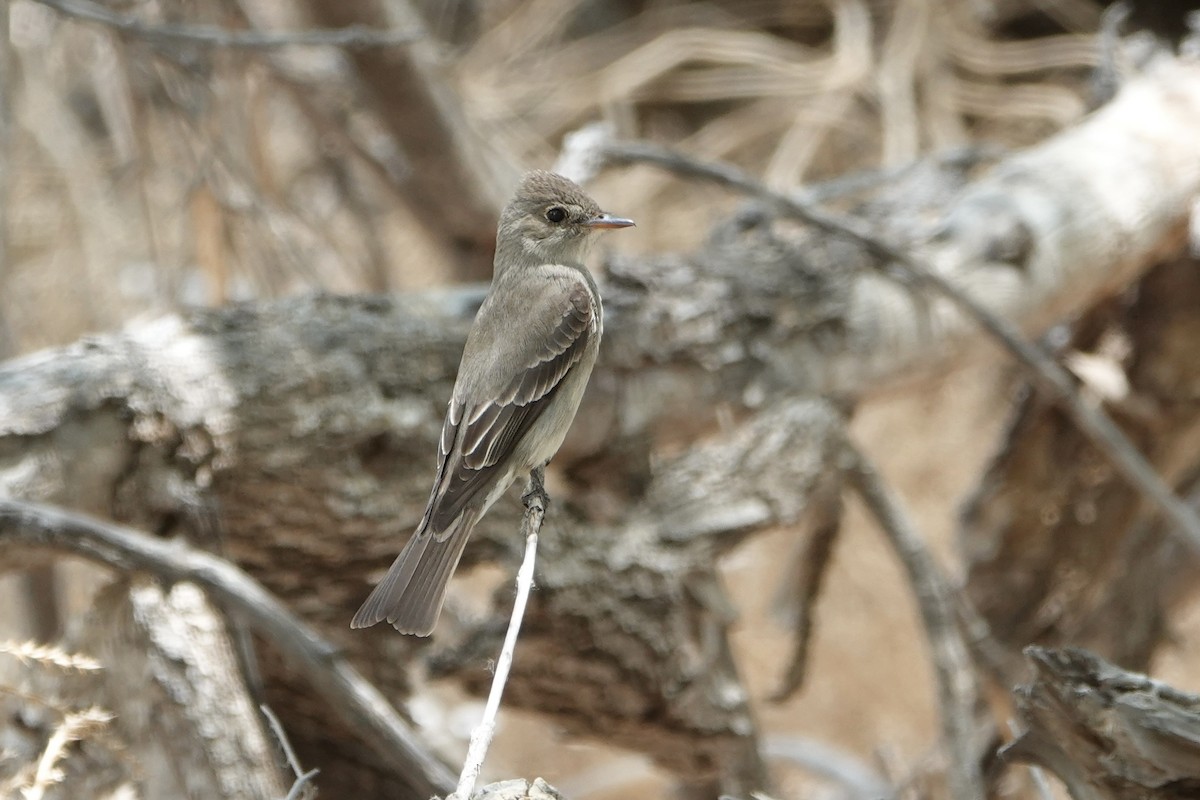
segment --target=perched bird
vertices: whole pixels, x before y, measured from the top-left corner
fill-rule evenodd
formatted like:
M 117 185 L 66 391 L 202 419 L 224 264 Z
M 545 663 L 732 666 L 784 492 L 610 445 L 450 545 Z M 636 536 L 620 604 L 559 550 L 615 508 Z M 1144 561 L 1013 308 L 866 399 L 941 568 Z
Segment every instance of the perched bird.
M 350 627 L 362 629 L 387 619 L 400 632 L 425 636 L 432 632 L 443 604 L 446 589 L 474 525 L 520 474 L 545 465 L 560 447 L 578 408 L 598 352 L 603 325 L 601 300 L 594 279 L 581 261 L 598 230 L 633 226 L 633 221 L 608 215 L 575 183 L 551 172 L 528 172 L 499 220 L 492 284 L 469 333 L 441 434 L 436 479 L 424 514 L 412 536 L 387 573 L 355 615 Z

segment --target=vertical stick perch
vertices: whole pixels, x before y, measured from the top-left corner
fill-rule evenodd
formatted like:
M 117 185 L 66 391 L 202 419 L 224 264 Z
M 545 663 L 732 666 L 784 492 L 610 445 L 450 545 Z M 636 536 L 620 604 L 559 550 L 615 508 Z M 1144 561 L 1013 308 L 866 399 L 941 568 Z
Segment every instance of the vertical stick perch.
M 526 509 L 521 528 L 526 543 L 523 560 L 516 579 L 517 592 L 510 621 L 500 655 L 496 663 L 494 676 L 482 719 L 472 734 L 468 751 L 456 790 L 452 796 L 458 800 L 469 800 L 495 731 L 495 722 L 512 661 L 517 639 L 533 582 L 538 537 L 548 501 L 544 486 L 544 468 L 539 467 L 530 472 L 529 489 L 523 497 Z

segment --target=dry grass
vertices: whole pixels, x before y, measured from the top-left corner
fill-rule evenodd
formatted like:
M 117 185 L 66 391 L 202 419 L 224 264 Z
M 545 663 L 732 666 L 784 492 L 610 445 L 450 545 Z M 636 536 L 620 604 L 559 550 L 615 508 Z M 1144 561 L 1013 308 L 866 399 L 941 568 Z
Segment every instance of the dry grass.
M 395 145 L 341 57 L 318 49 L 277 57 L 183 49 L 169 54 L 119 39 L 102 29 L 63 20 L 28 0 L 13 0 L 10 96 L 8 248 L 0 273 L 0 312 L 21 351 L 58 343 L 184 304 L 212 304 L 319 288 L 341 292 L 438 284 L 448 272 L 399 204 L 394 182 L 404 167 Z M 565 133 L 601 118 L 625 136 L 670 141 L 698 155 L 735 161 L 778 188 L 909 162 L 920 155 L 972 142 L 1025 146 L 1077 120 L 1085 111 L 1086 81 L 1098 58 L 1098 6 L 1090 0 L 995 4 L 964 0 L 882 0 L 658 2 L 627 18 L 618 10 L 633 5 L 564 0 L 492 0 L 478 4 L 479 20 L 444 48 L 448 78 L 470 122 L 527 166 L 549 166 Z M 932 749 L 934 708 L 923 642 L 899 572 L 876 533 L 856 519 L 841 542 L 821 607 L 811 684 L 782 706 L 757 703 L 765 732 L 810 735 L 832 743 L 895 776 Z M 859 414 L 856 432 L 911 504 L 947 565 L 953 565 L 954 503 L 978 473 L 1004 410 L 1000 381 L 983 369 L 947 379 L 947 394 L 883 398 Z M 619 797 L 664 786 L 660 776 L 593 743 L 550 745 L 540 722 L 509 714 L 494 765 L 498 777 L 541 774 L 580 797 Z M 731 198 L 643 167 L 601 177 L 595 191 L 611 208 L 639 219 L 640 238 L 620 245 L 655 250 L 695 246 Z M 743 617 L 735 637 L 750 689 L 760 701 L 775 688 L 791 646 L 768 618 L 765 586 L 775 585 L 794 530 L 759 537 L 726 566 Z M 56 779 L 71 742 L 104 728 L 103 711 L 68 711 L 19 787 L 34 798 Z M 189 22 L 269 20 L 281 27 L 304 27 L 303 3 L 286 0 L 196 0 L 185 5 Z M 86 658 L 10 643 L 1 652 L 60 668 L 85 669 Z M 1018 14 L 1059 29 L 1053 36 L 1020 37 Z M 788 797 L 814 789 L 808 779 L 780 767 Z M 169 4 L 136 0 L 127 7 L 154 20 Z M 615 764 L 631 783 L 610 787 Z M 435 30 L 457 29 L 454 18 L 438 18 Z
M 67 652 L 57 646 L 41 644 L 30 641 L 2 641 L 0 645 L 0 654 L 8 655 L 25 664 L 32 662 L 42 666 L 75 671 L 95 671 L 101 669 L 102 665 L 94 659 L 85 655 Z
M 448 272 L 397 201 L 395 184 L 404 160 L 344 61 L 334 53 L 315 49 L 272 55 L 181 47 L 171 52 L 119 38 L 99 26 L 68 21 L 29 0 L 11 5 L 10 154 L 9 248 L 0 281 L 0 311 L 24 351 L 185 304 L 207 304 L 314 289 L 350 291 L 430 285 Z M 781 187 L 908 161 L 928 151 L 983 140 L 1019 147 L 1079 118 L 1087 72 L 1096 62 L 1095 7 L 1085 0 L 1063 3 L 1060 16 L 1075 28 L 1054 36 L 1005 41 L 994 33 L 1007 20 L 980 18 L 982 4 L 964 0 L 656 3 L 628 18 L 612 6 L 577 0 L 499 0 L 480 5 L 473 33 L 443 47 L 450 87 L 461 97 L 466 119 L 526 166 L 550 164 L 563 135 L 589 121 L 608 119 L 622 135 L 674 141 L 699 155 L 734 160 Z M 644 220 L 642 246 L 660 248 L 694 245 L 725 201 L 647 170 L 604 178 L 597 190 L 609 204 Z M 281 28 L 305 26 L 304 4 L 290 0 L 201 0 L 187 5 L 188 22 L 270 24 Z M 146 0 L 131 7 L 146 19 L 170 18 L 165 6 Z M 434 28 L 453 29 L 458 21 L 443 14 Z
M 21 753 L 12 752 L 0 761 L 9 777 L 0 782 L 0 796 L 27 800 L 42 800 L 52 788 L 64 783 L 65 775 L 62 764 L 69 757 L 71 743 L 93 738 L 115 753 L 121 750 L 106 734 L 107 725 L 113 718 L 112 714 L 98 707 L 73 708 L 56 697 L 48 696 L 40 691 L 0 682 L 0 692 L 26 707 L 48 713 L 54 722 L 39 753 L 20 765 Z M 68 652 L 59 647 L 28 641 L 0 641 L 0 654 L 7 655 L 21 664 L 27 672 L 42 670 L 74 672 L 93 672 L 104 668 L 97 660 L 87 655 Z
M 4 787 L 9 796 L 20 797 L 24 800 L 42 800 L 50 789 L 63 781 L 64 775 L 61 764 L 68 755 L 71 744 L 103 731 L 112 719 L 111 714 L 99 708 L 91 707 L 80 711 L 68 713 L 55 729 L 36 763 L 19 773 Z

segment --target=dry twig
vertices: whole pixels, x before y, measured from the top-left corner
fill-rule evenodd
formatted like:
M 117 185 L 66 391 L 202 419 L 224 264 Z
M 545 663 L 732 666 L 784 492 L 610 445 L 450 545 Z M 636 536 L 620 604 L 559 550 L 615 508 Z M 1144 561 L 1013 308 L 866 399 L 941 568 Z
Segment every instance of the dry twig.
M 976 746 L 980 743 L 974 716 L 980 693 L 968 648 L 957 625 L 953 595 L 946 580 L 906 512 L 870 462 L 848 439 L 843 439 L 842 460 L 847 477 L 887 535 L 909 578 L 929 640 L 942 718 L 942 738 L 949 757 L 947 776 L 951 796 L 959 800 L 982 799 L 985 795 Z
M 813 615 L 824 577 L 832 560 L 833 548 L 840 532 L 843 510 L 840 479 L 824 491 L 813 493 L 810 506 L 813 517 L 811 533 L 793 561 L 799 574 L 785 587 L 792 596 L 783 601 L 795 606 L 795 618 L 791 623 L 794 640 L 792 658 L 782 684 L 771 696 L 772 701 L 781 702 L 791 697 L 803 684 L 807 674 L 809 650 L 814 630 Z
M 482 719 L 472 734 L 468 751 L 454 796 L 459 800 L 470 800 L 495 730 L 496 718 L 508 676 L 529 595 L 533 585 L 538 537 L 548 501 L 544 486 L 544 467 L 538 467 L 531 472 L 529 488 L 524 497 L 526 508 L 521 529 L 526 543 L 524 557 L 516 578 L 517 592 L 512 613 L 500 655 L 496 662 L 493 680 Z
M 288 763 L 293 772 L 295 779 L 284 800 L 297 800 L 302 796 L 305 789 L 319 773 L 319 769 L 314 769 L 304 772 L 298 758 L 288 738 L 281 722 L 268 705 L 262 703 L 259 707 L 281 747 Z

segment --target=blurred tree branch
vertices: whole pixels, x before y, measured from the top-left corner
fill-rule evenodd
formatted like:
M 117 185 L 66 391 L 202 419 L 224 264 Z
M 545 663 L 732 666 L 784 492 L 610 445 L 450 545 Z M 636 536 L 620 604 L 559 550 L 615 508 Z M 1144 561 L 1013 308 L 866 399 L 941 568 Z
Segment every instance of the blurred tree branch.
M 1200 698 L 1143 676 L 1125 671 L 1084 650 L 1071 647 L 1062 651 L 1031 646 L 1025 653 L 1034 669 L 1034 681 L 1017 689 L 1018 711 L 1025 731 L 1002 752 L 1007 759 L 1043 765 L 1062 780 L 1075 800 L 1186 800 L 1200 793 Z
M 1167 610 L 1194 585 L 1200 561 L 1153 506 L 1141 500 L 1098 450 L 1037 387 L 1027 387 L 1014 411 L 1003 441 L 962 512 L 961 535 L 967 571 L 966 592 L 998 638 L 1014 654 L 1031 641 L 1047 646 L 1085 646 L 1130 669 L 1146 669 L 1167 627 Z M 1180 257 L 1159 265 L 1143 279 L 1135 296 L 1101 304 L 1076 323 L 1074 336 L 1060 347 L 1063 359 L 1080 374 L 1083 401 L 1108 405 L 1130 436 L 1175 490 L 1195 508 L 1200 421 L 1193 387 L 1200 378 L 1200 361 L 1189 356 L 1200 333 L 1200 266 L 1194 258 Z M 1003 670 L 1008 681 L 1018 681 L 1024 672 L 1018 662 Z
M 399 185 L 406 207 L 443 250 L 453 275 L 460 280 L 479 280 L 491 277 L 496 218 L 509 189 L 516 184 L 520 171 L 514 156 L 506 151 L 498 140 L 473 126 L 462 108 L 462 99 L 448 83 L 443 52 L 432 41 L 423 40 L 404 50 L 359 50 L 351 57 L 361 80 L 375 97 L 377 112 L 404 152 L 407 173 Z M 417 10 L 406 0 L 382 4 L 374 0 L 355 3 L 332 3 L 316 0 L 307 3 L 311 17 L 336 26 L 359 24 L 382 26 L 399 18 L 404 25 L 425 26 Z
M 33 652 L 19 682 L 36 710 L 40 705 L 53 711 L 47 723 L 35 713 L 29 715 L 29 734 L 47 739 L 43 752 L 51 752 L 49 742 L 72 712 L 99 705 L 113 718 L 103 730 L 90 732 L 60 765 L 45 795 L 49 798 L 109 796 L 132 784 L 146 797 L 218 796 L 228 794 L 249 800 L 279 800 L 287 784 L 236 657 L 228 621 L 191 583 L 166 589 L 152 580 L 121 579 L 98 592 L 84 618 L 69 632 L 74 647 L 85 648 L 95 656 L 92 665 L 62 653 L 52 657 L 53 670 Z M 19 748 L 0 764 L 0 775 L 30 756 L 26 747 Z
M 899 268 L 898 284 L 913 283 L 949 301 L 1005 347 L 1031 374 L 1039 386 L 1059 401 L 1078 427 L 1131 484 L 1157 504 L 1190 546 L 1200 555 L 1200 516 L 1174 495 L 1106 412 L 1077 391 L 1074 378 L 1038 345 L 1025 339 L 1018 327 L 973 298 L 969 293 L 913 258 L 909 253 L 880 237 L 869 222 L 829 214 L 806 202 L 769 190 L 765 185 L 729 165 L 699 162 L 670 149 L 641 143 L 619 143 L 601 147 L 600 158 L 613 164 L 648 162 L 746 192 L 831 235 L 847 237 L 872 253 L 884 268 Z
M 950 587 L 899 500 L 882 480 L 873 464 L 847 439 L 843 439 L 842 461 L 848 479 L 884 531 L 906 571 L 915 595 L 929 642 L 938 689 L 938 696 L 942 719 L 942 744 L 949 756 L 950 764 L 947 780 L 950 796 L 956 798 L 984 798 L 985 791 L 981 767 L 981 754 L 990 736 L 975 723 L 977 705 L 982 702 L 981 685 L 954 613 L 955 599 Z
M 80 555 L 108 567 L 128 572 L 145 572 L 169 584 L 187 580 L 203 588 L 232 615 L 243 620 L 284 654 L 291 666 L 305 675 L 317 690 L 328 697 L 329 706 L 339 711 L 348 724 L 381 750 L 381 756 L 397 764 L 399 773 L 408 777 L 414 795 L 426 795 L 451 788 L 454 777 L 438 759 L 426 751 L 419 738 L 370 683 L 345 661 L 335 646 L 321 638 L 252 579 L 227 561 L 179 542 L 166 543 L 133 530 L 44 505 L 0 498 L 0 542 L 10 564 L 28 557 L 13 549 L 48 549 Z
M 115 12 L 89 0 L 35 0 L 69 18 L 103 26 L 123 36 L 153 44 L 248 51 L 272 67 L 291 85 L 301 81 L 275 51 L 287 46 L 328 46 L 343 49 L 365 91 L 375 99 L 355 103 L 356 113 L 368 105 L 398 146 L 400 166 L 379 163 L 379 154 L 362 151 L 362 125 L 338 118 L 337 107 L 326 102 L 335 92 L 310 86 L 301 107 L 315 102 L 333 117 L 333 125 L 351 127 L 337 132 L 337 138 L 348 141 L 365 156 L 364 161 L 393 190 L 448 268 L 460 279 L 485 279 L 490 276 L 496 216 L 503 198 L 519 176 L 514 158 L 496 141 L 473 128 L 447 78 L 439 45 L 428 39 L 422 18 L 405 3 L 311 4 L 309 16 L 329 22 L 328 29 L 285 31 L 255 30 L 252 21 L 259 17 L 252 3 L 242 3 L 250 30 L 232 30 L 210 25 L 150 23 L 132 14 Z M 243 207 L 247 196 L 257 199 L 250 209 L 273 206 L 267 194 L 236 188 L 231 193 Z M 266 236 L 279 236 L 279 221 L 262 226 Z M 268 216 L 279 215 L 279 209 L 262 212 Z M 329 121 L 314 119 L 319 128 Z M 235 169 L 229 177 L 240 177 Z
M 361 25 L 354 25 L 328 30 L 306 30 L 282 32 L 247 30 L 230 30 L 208 25 L 192 25 L 146 22 L 135 15 L 115 12 L 91 0 L 33 0 L 62 14 L 81 21 L 103 25 L 122 34 L 158 44 L 194 44 L 220 48 L 259 49 L 298 46 L 329 46 L 349 49 L 391 47 L 410 44 L 424 36 L 421 30 L 384 30 Z
M 609 323 L 604 352 L 572 438 L 555 462 L 566 507 L 558 531 L 544 540 L 541 572 L 508 693 L 515 704 L 543 711 L 567 729 L 642 749 L 681 777 L 745 794 L 767 781 L 753 713 L 726 635 L 734 619 L 714 562 L 749 535 L 796 520 L 835 462 L 840 416 L 816 394 L 858 397 L 892 378 L 978 353 L 975 322 L 947 301 L 881 275 L 880 253 L 797 226 L 759 208 L 719 226 L 707 246 L 691 254 L 608 259 L 605 292 Z M 187 535 L 212 544 L 295 608 L 394 698 L 408 691 L 404 667 L 423 646 L 379 630 L 350 637 L 345 621 L 426 501 L 429 462 L 469 318 L 482 293 L 474 289 L 387 298 L 304 297 L 142 322 L 112 334 L 0 366 L 0 492 L 105 515 L 163 537 Z M 1176 61 L 1129 85 L 1104 112 L 1036 148 L 1015 154 L 973 182 L 953 166 L 935 165 L 884 185 L 857 215 L 996 314 L 1036 333 L 1127 285 L 1164 253 L 1176 251 L 1200 173 L 1194 135 L 1200 113 L 1200 67 Z M 288 669 L 268 660 L 264 670 L 302 756 L 342 789 L 382 792 L 398 780 L 393 766 L 365 758 L 361 740 L 330 722 L 329 709 L 297 687 Z M 443 624 L 463 643 L 434 661 L 435 669 L 475 689 L 487 680 L 479 666 L 498 640 L 492 625 L 455 621 L 451 612 Z M 475 563 L 512 552 L 517 509 L 506 502 L 487 518 L 466 558 Z M 206 508 L 221 524 L 204 525 Z

